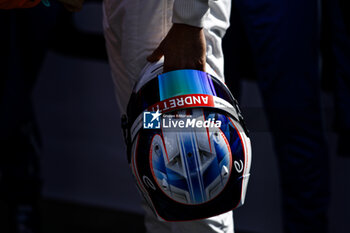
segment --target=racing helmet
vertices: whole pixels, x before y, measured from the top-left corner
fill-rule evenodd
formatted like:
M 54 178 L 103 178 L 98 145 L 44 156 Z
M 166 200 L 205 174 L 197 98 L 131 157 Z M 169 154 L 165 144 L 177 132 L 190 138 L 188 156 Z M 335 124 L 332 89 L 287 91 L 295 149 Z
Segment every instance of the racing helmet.
M 238 104 L 224 83 L 213 75 L 205 72 L 194 70 L 179 70 L 162 73 L 163 67 L 160 62 L 147 65 L 134 88 L 127 109 L 127 115 L 122 116 L 122 125 L 127 146 L 128 161 L 138 188 L 143 197 L 159 219 L 163 221 L 185 221 L 202 219 L 221 214 L 236 208 L 244 203 L 246 191 L 250 173 L 251 157 L 251 145 L 246 127 L 239 109 Z

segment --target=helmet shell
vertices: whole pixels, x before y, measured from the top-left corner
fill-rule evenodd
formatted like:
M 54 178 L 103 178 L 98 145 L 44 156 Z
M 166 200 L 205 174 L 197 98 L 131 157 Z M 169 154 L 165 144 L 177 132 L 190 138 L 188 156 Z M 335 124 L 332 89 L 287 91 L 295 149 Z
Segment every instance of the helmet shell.
M 197 120 L 220 120 L 221 124 L 219 128 L 212 127 L 204 128 L 178 129 L 169 129 L 163 128 L 155 130 L 141 129 L 138 134 L 132 150 L 131 167 L 139 188 L 152 208 L 161 219 L 168 221 L 181 221 L 205 218 L 226 212 L 244 203 L 245 190 L 249 175 L 250 161 L 247 156 L 250 149 L 250 142 L 244 131 L 235 120 L 222 112 L 218 112 L 213 109 L 204 109 L 200 108 L 185 111 Z
M 250 173 L 251 157 L 251 150 L 250 139 L 237 103 L 229 90 L 221 80 L 210 74 L 204 72 L 192 70 L 179 70 L 162 74 L 162 63 L 155 63 L 147 66 L 142 73 L 141 78 L 136 84 L 128 105 L 128 116 L 124 118 L 123 125 L 128 151 L 128 160 L 138 188 L 141 194 L 160 220 L 169 221 L 179 221 L 196 220 L 218 215 L 236 208 L 244 203 L 246 191 Z M 158 119 L 157 127 L 149 129 L 145 128 L 145 115 L 151 111 L 155 111 L 151 121 Z M 181 124 L 191 127 L 180 127 L 181 120 L 193 122 Z M 196 122 L 206 122 L 197 127 Z

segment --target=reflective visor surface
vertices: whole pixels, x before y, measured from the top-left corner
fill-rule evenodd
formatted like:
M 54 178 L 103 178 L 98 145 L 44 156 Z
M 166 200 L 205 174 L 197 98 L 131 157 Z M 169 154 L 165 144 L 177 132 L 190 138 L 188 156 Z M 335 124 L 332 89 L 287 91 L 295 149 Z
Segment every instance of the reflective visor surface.
M 194 70 L 176 70 L 159 75 L 145 84 L 137 93 L 133 92 L 128 105 L 128 112 L 129 120 L 131 123 L 144 111 L 157 103 L 177 96 L 181 96 L 195 94 L 209 95 L 222 98 L 234 106 L 234 99 L 227 87 L 220 81 L 216 78 L 205 72 Z
M 196 94 L 205 94 L 215 96 L 217 96 L 214 88 L 212 79 L 207 73 L 195 70 L 177 70 L 171 72 L 165 73 L 158 76 L 159 89 L 160 101 L 177 96 L 181 95 Z

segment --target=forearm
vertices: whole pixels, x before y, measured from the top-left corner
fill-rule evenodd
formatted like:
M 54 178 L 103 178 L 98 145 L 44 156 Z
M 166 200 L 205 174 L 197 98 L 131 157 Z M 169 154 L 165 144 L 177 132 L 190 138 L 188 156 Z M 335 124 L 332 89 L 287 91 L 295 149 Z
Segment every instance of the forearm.
M 209 0 L 180 0 L 175 0 L 173 8 L 173 17 L 172 19 L 173 25 L 168 33 L 156 50 L 147 58 L 149 62 L 156 62 L 164 55 L 164 72 L 181 69 L 193 69 L 205 71 L 206 67 L 206 42 L 203 29 L 204 25 L 204 21 L 206 21 L 209 13 Z

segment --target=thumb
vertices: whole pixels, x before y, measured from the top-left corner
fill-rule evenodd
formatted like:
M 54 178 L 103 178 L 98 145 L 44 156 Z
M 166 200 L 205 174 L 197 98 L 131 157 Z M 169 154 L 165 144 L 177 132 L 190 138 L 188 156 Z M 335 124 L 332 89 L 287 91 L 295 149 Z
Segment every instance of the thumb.
M 155 62 L 159 61 L 164 54 L 161 48 L 161 46 L 160 46 L 156 49 L 155 49 L 151 55 L 147 57 L 147 61 L 151 62 Z

